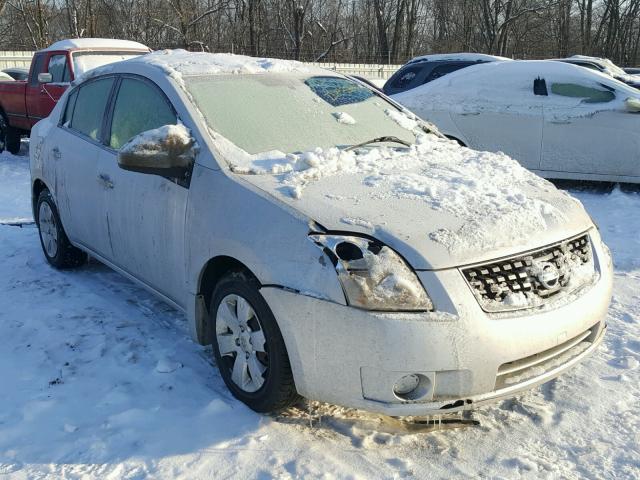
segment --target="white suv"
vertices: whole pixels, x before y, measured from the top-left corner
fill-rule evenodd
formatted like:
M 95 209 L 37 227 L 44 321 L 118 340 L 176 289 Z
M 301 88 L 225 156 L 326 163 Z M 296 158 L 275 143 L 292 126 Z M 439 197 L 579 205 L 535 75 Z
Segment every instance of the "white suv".
M 212 344 L 220 374 L 233 394 L 256 411 L 270 411 L 290 405 L 301 396 L 393 415 L 425 415 L 472 408 L 479 403 L 511 395 L 557 376 L 592 352 L 603 338 L 612 284 L 611 258 L 592 222 L 580 203 L 503 155 L 463 149 L 383 96 L 344 76 L 292 62 L 166 50 L 96 70 L 67 92 L 49 117 L 35 126 L 30 144 L 34 210 L 46 259 L 56 268 L 79 267 L 89 253 L 187 313 L 195 340 Z

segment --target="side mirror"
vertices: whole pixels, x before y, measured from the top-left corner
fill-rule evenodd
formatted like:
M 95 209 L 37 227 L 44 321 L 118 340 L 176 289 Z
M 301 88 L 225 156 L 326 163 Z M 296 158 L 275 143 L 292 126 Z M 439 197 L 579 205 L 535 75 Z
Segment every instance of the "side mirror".
M 43 83 L 44 84 L 53 82 L 52 81 L 52 74 L 47 72 L 48 73 L 39 73 L 37 78 L 39 83 Z
M 191 137 L 188 129 L 182 124 L 176 125 L 166 125 L 159 128 L 143 132 L 134 137 L 121 148 L 118 155 L 118 166 L 125 170 L 174 178 L 183 179 L 187 177 L 195 158 L 195 140 Z
M 640 113 L 640 99 L 638 98 L 633 97 L 629 97 L 625 100 L 624 105 L 625 103 L 625 108 L 628 112 L 635 113 Z

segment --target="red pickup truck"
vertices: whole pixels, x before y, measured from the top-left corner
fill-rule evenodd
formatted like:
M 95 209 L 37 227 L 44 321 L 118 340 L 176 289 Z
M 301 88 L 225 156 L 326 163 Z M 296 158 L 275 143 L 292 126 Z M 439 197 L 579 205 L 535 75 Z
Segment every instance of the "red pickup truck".
M 32 60 L 28 79 L 24 81 L 0 81 L 0 153 L 5 149 L 14 154 L 19 151 L 21 136 L 28 135 L 32 126 L 41 119 L 48 116 L 61 96 L 73 80 L 92 68 L 138 56 L 150 52 L 149 48 L 136 42 L 122 40 L 85 38 L 59 41 L 47 48 L 36 52 Z

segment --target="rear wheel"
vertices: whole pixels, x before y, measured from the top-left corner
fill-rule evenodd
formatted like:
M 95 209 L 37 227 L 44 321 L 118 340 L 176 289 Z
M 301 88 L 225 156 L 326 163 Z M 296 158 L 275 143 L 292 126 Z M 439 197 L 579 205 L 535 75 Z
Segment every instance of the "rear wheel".
M 260 412 L 271 412 L 290 406 L 299 399 L 295 386 L 286 348 L 280 331 L 273 315 L 266 302 L 258 290 L 257 285 L 244 274 L 234 273 L 221 280 L 214 290 L 210 308 L 213 325 L 213 349 L 216 362 L 225 383 L 234 396 L 254 410 Z
M 62 226 L 55 203 L 49 191 L 45 188 L 39 195 L 36 207 L 36 222 L 38 226 L 39 234 L 44 255 L 49 263 L 53 266 L 60 269 L 71 268 L 79 266 L 85 263 L 87 259 L 86 253 L 75 247 L 70 243 Z
M 4 114 L 0 113 L 0 152 L 6 149 L 8 151 L 13 154 L 17 154 L 20 149 L 20 134 L 18 130 L 10 126 Z

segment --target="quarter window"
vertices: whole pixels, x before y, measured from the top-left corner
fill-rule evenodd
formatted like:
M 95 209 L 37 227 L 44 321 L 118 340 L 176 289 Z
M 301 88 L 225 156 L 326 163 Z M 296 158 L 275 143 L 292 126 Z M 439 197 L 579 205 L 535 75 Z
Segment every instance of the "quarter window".
M 70 126 L 70 121 L 72 118 L 74 109 L 78 94 L 78 90 L 76 89 L 69 95 L 62 120 L 62 125 L 66 126 Z
M 101 137 L 102 125 L 105 112 L 105 109 L 114 80 L 113 76 L 92 81 L 81 86 L 78 91 L 73 112 L 70 128 L 83 134 L 94 140 L 99 141 Z
M 602 88 L 602 89 L 571 83 L 553 83 L 551 87 L 551 92 L 556 95 L 566 97 L 582 99 L 582 103 L 604 103 L 609 102 L 615 99 L 615 93 L 608 89 Z
M 131 139 L 140 133 L 177 122 L 177 117 L 174 111 L 162 93 L 158 88 L 144 81 L 128 78 L 124 78 L 121 83 L 115 103 L 109 145 L 115 149 L 119 149 Z
M 48 65 L 48 71 L 52 76 L 52 83 L 67 83 L 70 81 L 70 77 L 66 55 L 54 55 L 50 57 Z

